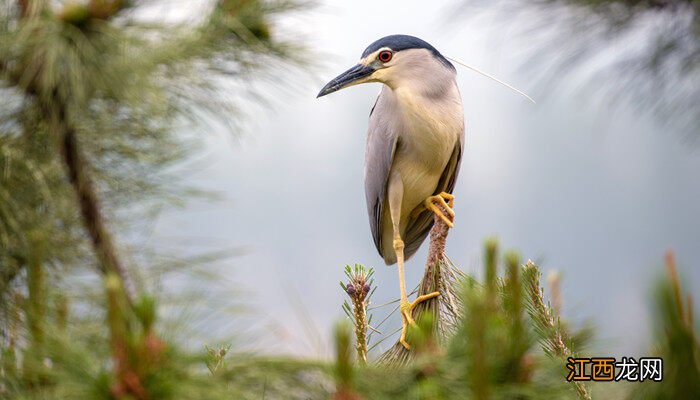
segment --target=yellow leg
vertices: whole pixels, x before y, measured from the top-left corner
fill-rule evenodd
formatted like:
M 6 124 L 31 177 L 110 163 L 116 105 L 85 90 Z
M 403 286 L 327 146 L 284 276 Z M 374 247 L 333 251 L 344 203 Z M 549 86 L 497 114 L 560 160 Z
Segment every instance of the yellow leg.
M 404 253 L 404 243 L 400 234 L 400 222 L 401 204 L 403 196 L 403 183 L 399 174 L 395 172 L 390 175 L 388 185 L 388 200 L 393 231 L 393 245 L 396 257 L 399 275 L 400 291 L 400 311 L 402 318 L 402 329 L 400 342 L 406 349 L 410 349 L 410 345 L 406 342 L 406 336 L 409 325 L 415 324 L 412 314 L 414 308 L 423 301 L 439 296 L 440 292 L 435 292 L 425 295 L 417 297 L 413 302 L 409 302 L 407 296 L 405 280 Z M 445 199 L 439 195 L 431 197 L 439 197 L 445 205 L 449 212 L 452 212 L 451 208 L 445 203 Z M 445 193 L 441 193 L 451 202 L 451 195 Z M 434 207 L 439 210 L 434 204 L 429 203 Z
M 436 297 L 441 294 L 438 292 L 433 292 L 425 295 L 419 296 L 412 302 L 408 301 L 407 293 L 405 284 L 404 249 L 404 244 L 397 232 L 394 233 L 395 238 L 393 243 L 397 258 L 401 296 L 399 309 L 402 317 L 402 330 L 399 342 L 408 350 L 410 350 L 410 346 L 406 340 L 406 336 L 409 325 L 415 324 L 412 314 L 415 307 L 422 302 Z

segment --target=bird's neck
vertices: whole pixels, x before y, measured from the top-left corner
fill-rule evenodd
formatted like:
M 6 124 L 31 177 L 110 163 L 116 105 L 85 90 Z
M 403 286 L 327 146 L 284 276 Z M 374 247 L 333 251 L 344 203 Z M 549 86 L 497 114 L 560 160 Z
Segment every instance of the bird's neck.
M 459 133 L 463 128 L 463 114 L 461 98 L 456 83 L 445 89 L 438 95 L 430 93 L 426 94 L 419 89 L 404 86 L 395 88 L 385 87 L 381 96 L 387 96 L 384 104 L 400 116 L 403 127 L 407 134 L 413 132 L 422 137 L 427 133 L 436 134 L 446 131 Z
M 452 95 L 456 88 L 454 76 L 443 73 L 434 74 L 409 72 L 386 83 L 387 86 L 399 97 L 428 101 L 437 102 L 444 100 Z
M 461 99 L 458 88 L 454 79 L 445 79 L 434 82 L 426 82 L 414 81 L 410 83 L 402 84 L 392 87 L 387 84 L 387 94 L 393 97 L 399 108 L 408 111 L 423 110 L 427 109 L 437 112 L 441 109 L 449 112 L 454 107 L 459 107 L 461 110 Z

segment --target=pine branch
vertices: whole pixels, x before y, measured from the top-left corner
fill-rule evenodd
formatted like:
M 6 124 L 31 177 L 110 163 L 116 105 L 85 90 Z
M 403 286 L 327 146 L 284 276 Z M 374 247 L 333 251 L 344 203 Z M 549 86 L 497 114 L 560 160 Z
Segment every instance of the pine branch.
M 450 228 L 442 219 L 435 215 L 433 227 L 430 232 L 430 243 L 423 277 L 418 290 L 418 296 L 439 291 L 441 296 L 419 303 L 414 312 L 414 319 L 427 311 L 433 315 L 435 323 L 431 326 L 438 340 L 443 341 L 455 331 L 457 323 L 461 315 L 462 303 L 457 291 L 458 280 L 465 275 L 446 257 L 445 252 L 446 243 Z M 413 356 L 413 352 L 405 349 L 398 341 L 391 348 L 381 355 L 379 362 L 391 364 L 407 364 Z
M 111 272 L 115 273 L 122 281 L 127 293 L 127 299 L 132 302 L 134 294 L 134 288 L 126 270 L 117 253 L 111 236 L 107 228 L 98 197 L 88 172 L 89 168 L 81 153 L 76 132 L 67 119 L 66 110 L 59 96 L 53 95 L 51 101 L 42 102 L 45 113 L 50 118 L 50 128 L 55 137 L 59 139 L 59 145 L 66 174 L 78 200 L 83 225 L 90 238 L 93 250 L 99 261 L 99 270 L 106 275 Z
M 355 372 L 351 361 L 352 355 L 350 333 L 350 329 L 345 323 L 341 323 L 336 326 L 335 334 L 336 354 L 335 374 L 336 382 L 336 390 L 332 397 L 333 400 L 362 400 L 363 398 L 354 391 L 354 378 Z
M 543 290 L 540 286 L 541 273 L 532 261 L 528 261 L 523 271 L 528 293 L 528 311 L 535 327 L 536 332 L 543 349 L 548 356 L 560 358 L 565 361 L 570 357 L 574 357 L 574 352 L 565 345 L 566 335 L 562 330 L 558 319 L 555 323 L 555 318 L 549 306 L 545 303 Z M 584 384 L 579 381 L 573 381 L 575 389 L 579 397 L 584 400 L 590 400 L 591 398 Z
M 353 321 L 356 344 L 356 349 L 358 360 L 363 364 L 367 363 L 368 343 L 368 337 L 367 332 L 370 320 L 367 315 L 367 310 L 373 290 L 371 286 L 373 282 L 372 276 L 374 272 L 372 268 L 366 269 L 363 265 L 355 264 L 354 268 L 346 264 L 345 271 L 348 280 L 348 284 L 340 283 L 341 286 L 351 299 L 351 306 L 346 301 L 343 305 L 343 309 L 348 316 Z

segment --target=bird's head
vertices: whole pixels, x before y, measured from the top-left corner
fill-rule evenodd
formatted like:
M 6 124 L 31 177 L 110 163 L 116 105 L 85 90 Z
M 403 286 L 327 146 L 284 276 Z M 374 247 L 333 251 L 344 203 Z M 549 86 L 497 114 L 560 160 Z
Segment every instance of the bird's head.
M 455 68 L 440 52 L 431 45 L 419 38 L 407 35 L 390 35 L 382 38 L 369 45 L 364 51 L 359 63 L 332 80 L 322 88 L 317 97 L 321 97 L 353 85 L 370 82 L 381 82 L 394 89 L 404 86 L 419 85 L 430 91 L 441 90 L 439 83 L 446 83 L 454 78 Z

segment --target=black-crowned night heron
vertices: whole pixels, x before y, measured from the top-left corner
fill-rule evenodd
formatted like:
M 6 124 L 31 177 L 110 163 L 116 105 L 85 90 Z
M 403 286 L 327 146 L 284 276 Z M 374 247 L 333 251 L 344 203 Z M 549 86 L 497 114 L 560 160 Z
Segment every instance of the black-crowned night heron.
M 431 45 L 415 36 L 393 35 L 379 39 L 366 48 L 358 64 L 329 82 L 319 93 L 320 97 L 350 86 L 368 82 L 380 82 L 384 84 L 370 115 L 366 148 L 365 171 L 365 190 L 371 229 L 376 247 L 388 266 L 397 262 L 401 295 L 400 304 L 403 326 L 400 341 L 405 348 L 411 348 L 406 341 L 407 326 L 415 323 L 412 314 L 414 308 L 421 302 L 439 296 L 439 291 L 418 297 L 412 302 L 408 301 L 404 273 L 404 262 L 416 252 L 432 228 L 434 212 L 451 228 L 454 215 L 452 193 L 458 173 L 464 144 L 464 123 L 462 102 L 456 81 L 456 68 Z

